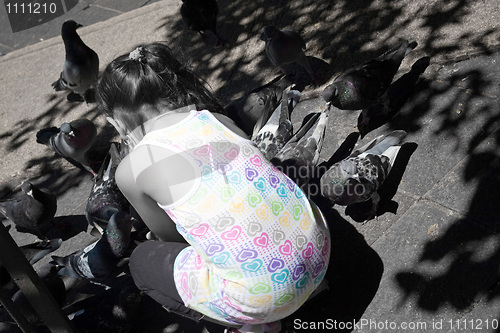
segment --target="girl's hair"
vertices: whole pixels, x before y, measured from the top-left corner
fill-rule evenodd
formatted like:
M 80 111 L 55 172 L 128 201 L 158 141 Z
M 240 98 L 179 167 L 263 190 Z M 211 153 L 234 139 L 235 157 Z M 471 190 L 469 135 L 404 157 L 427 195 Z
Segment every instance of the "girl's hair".
M 169 47 L 159 42 L 140 46 L 129 54 L 122 55 L 111 62 L 104 71 L 96 92 L 99 110 L 108 116 L 120 119 L 128 129 L 132 130 L 149 119 L 168 110 L 172 110 L 193 104 L 199 109 L 207 109 L 212 112 L 223 112 L 223 108 L 212 94 L 204 85 L 204 81 L 188 68 L 188 64 L 180 62 L 173 54 Z M 154 106 L 146 113 L 147 108 L 140 108 L 146 104 Z

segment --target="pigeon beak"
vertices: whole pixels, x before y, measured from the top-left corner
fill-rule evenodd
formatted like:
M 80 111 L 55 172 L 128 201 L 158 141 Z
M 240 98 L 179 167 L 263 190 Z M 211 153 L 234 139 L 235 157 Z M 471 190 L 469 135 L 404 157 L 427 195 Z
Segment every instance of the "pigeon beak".
M 73 130 L 69 132 L 68 135 L 74 137 L 75 135 L 74 131 Z
M 81 27 L 83 27 L 83 25 L 78 23 L 77 22 L 76 29 L 77 29 Z

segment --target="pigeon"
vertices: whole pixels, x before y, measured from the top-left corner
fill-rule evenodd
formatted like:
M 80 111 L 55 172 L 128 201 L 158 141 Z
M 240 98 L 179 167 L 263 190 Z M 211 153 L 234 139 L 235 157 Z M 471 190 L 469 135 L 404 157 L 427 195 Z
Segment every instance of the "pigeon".
M 270 161 L 292 136 L 293 125 L 290 119 L 290 115 L 293 109 L 298 102 L 301 95 L 299 91 L 295 90 L 283 91 L 281 104 L 270 114 L 270 107 L 265 107 L 265 110 L 269 113 L 263 113 L 255 125 L 251 140 L 252 140 L 262 153 L 266 159 Z
M 90 226 L 96 229 L 102 235 L 110 218 L 114 213 L 120 211 L 130 211 L 130 204 L 119 189 L 116 183 L 115 174 L 117 167 L 121 160 L 120 154 L 116 144 L 112 143 L 109 151 L 99 171 L 94 179 L 94 183 L 87 201 L 85 215 Z
M 48 254 L 58 249 L 62 243 L 62 239 L 58 238 L 57 239 L 47 240 L 38 241 L 30 244 L 24 245 L 19 247 L 21 251 L 29 262 L 32 266 Z M 6 294 L 10 297 L 19 289 L 15 282 L 12 279 L 6 268 L 0 263 L 0 285 L 3 289 Z
M 80 118 L 67 123 L 63 123 L 59 128 L 53 127 L 46 128 L 39 130 L 36 134 L 36 139 L 37 143 L 44 144 L 57 154 L 63 157 L 73 164 L 80 164 L 83 168 L 91 173 L 95 177 L 96 175 L 86 154 L 92 146 L 97 136 L 97 129 L 93 122 L 85 118 Z
M 287 64 L 297 63 L 302 66 L 311 77 L 314 83 L 318 82 L 311 68 L 307 58 L 304 52 L 306 48 L 306 44 L 302 37 L 296 32 L 289 30 L 280 30 L 273 26 L 266 26 L 263 33 L 261 34 L 261 38 L 265 43 L 265 47 L 266 53 L 271 62 L 283 72 L 286 74 L 285 67 Z
M 404 57 L 418 45 L 415 41 L 409 43 L 406 39 L 397 48 L 387 52 L 380 56 L 359 66 L 354 67 L 347 70 L 334 79 L 333 83 L 329 85 L 323 90 L 322 94 L 325 101 L 338 108 L 344 110 L 355 110 L 364 109 L 384 101 L 388 89 Z
M 51 263 L 59 269 L 58 274 L 76 278 L 81 278 L 96 281 L 102 280 L 111 275 L 118 263 L 123 257 L 128 249 L 130 241 L 130 236 L 132 225 L 131 215 L 126 212 L 120 211 L 113 214 L 110 218 L 105 231 L 101 238 L 84 248 L 65 257 L 52 256 L 53 261 Z
M 265 112 L 264 108 L 267 104 L 272 111 L 280 104 L 283 91 L 291 84 L 287 78 L 283 75 L 280 75 L 265 85 L 255 88 L 248 94 L 232 102 L 225 107 L 225 112 L 236 124 L 240 128 L 249 136 L 251 135 L 254 127 L 261 115 Z M 270 103 L 266 104 L 266 100 L 270 100 Z
M 320 153 L 323 145 L 325 132 L 328 121 L 328 116 L 326 110 L 311 114 L 294 136 L 287 142 L 271 161 L 274 165 L 278 167 L 301 187 L 307 184 L 309 179 L 318 163 L 320 157 Z
M 46 239 L 46 233 L 52 225 L 57 209 L 57 198 L 50 190 L 43 188 L 39 188 L 28 181 L 22 183 L 21 188 L 23 195 L 17 198 L 0 202 L 0 213 L 15 224 L 17 231 L 30 233 L 42 239 Z
M 423 57 L 413 64 L 410 71 L 391 84 L 388 90 L 387 95 L 388 103 L 381 103 L 362 110 L 358 118 L 358 130 L 360 133 L 362 138 L 370 131 L 381 126 L 389 119 L 398 113 L 410 96 L 422 73 L 423 73 L 430 63 L 430 57 Z
M 88 304 L 83 309 L 76 312 L 72 320 L 73 325 L 78 329 L 78 332 L 87 333 L 125 333 L 131 331 L 138 318 L 141 309 L 142 293 L 132 282 L 121 288 L 112 288 L 99 295 L 93 296 L 91 302 L 87 301 Z
M 41 272 L 37 272 L 40 279 L 51 295 L 52 295 L 59 306 L 63 305 L 66 299 L 66 288 L 64 283 L 60 276 L 57 275 L 57 271 L 54 267 L 47 269 L 44 267 Z M 33 307 L 28 299 L 21 290 L 18 289 L 12 296 L 12 301 L 18 310 L 19 309 L 24 317 L 31 325 L 38 326 L 43 324 L 43 323 L 37 312 Z M 0 309 L 0 322 L 15 322 L 6 309 Z
M 51 84 L 55 91 L 70 90 L 80 96 L 87 104 L 90 100 L 89 95 L 89 89 L 96 86 L 98 78 L 99 64 L 99 59 L 97 53 L 86 45 L 82 40 L 76 31 L 81 25 L 72 20 L 68 20 L 63 23 L 61 31 L 62 38 L 64 43 L 66 52 L 64 66 L 59 79 Z
M 372 199 L 372 208 L 369 215 L 370 218 L 375 216 L 380 198 L 377 191 L 387 177 L 401 147 L 399 144 L 406 136 L 406 132 L 401 130 L 397 130 L 385 136 L 379 136 L 364 146 L 354 151 L 348 158 L 336 163 L 324 173 L 320 180 L 321 192 L 322 196 L 328 199 L 331 203 L 346 206 L 356 203 L 363 202 Z
M 198 32 L 206 43 L 208 43 L 209 34 L 213 34 L 217 39 L 217 46 L 225 44 L 225 40 L 219 36 L 216 29 L 218 10 L 218 5 L 216 0 L 182 0 L 181 15 L 187 26 L 194 31 Z

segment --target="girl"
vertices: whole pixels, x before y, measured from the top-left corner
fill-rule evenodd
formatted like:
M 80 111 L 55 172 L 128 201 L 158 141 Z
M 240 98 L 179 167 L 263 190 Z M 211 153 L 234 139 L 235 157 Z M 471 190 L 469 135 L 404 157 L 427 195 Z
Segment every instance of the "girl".
M 297 310 L 320 284 L 326 271 L 330 253 L 330 235 L 321 213 L 294 183 L 265 159 L 256 147 L 230 119 L 219 113 L 222 109 L 216 99 L 203 85 L 202 81 L 182 63 L 175 58 L 168 47 L 158 42 L 138 47 L 130 53 L 119 57 L 107 66 L 97 90 L 99 106 L 131 150 L 118 167 L 116 178 L 119 187 L 149 228 L 160 241 L 143 242 L 135 249 L 130 259 L 131 274 L 137 286 L 169 310 L 198 321 L 204 318 L 231 327 L 235 331 L 271 330 L 279 332 L 280 320 Z

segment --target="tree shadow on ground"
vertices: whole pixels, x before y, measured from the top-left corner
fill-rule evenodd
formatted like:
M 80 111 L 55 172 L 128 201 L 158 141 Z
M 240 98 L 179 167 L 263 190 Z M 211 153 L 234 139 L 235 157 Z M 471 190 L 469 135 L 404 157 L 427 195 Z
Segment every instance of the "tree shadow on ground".
M 498 56 L 443 68 L 444 74 L 438 73 L 436 82 L 422 82 L 410 108 L 391 121 L 391 128 L 402 128 L 417 135 L 422 132 L 429 132 L 427 145 L 434 144 L 448 155 L 439 157 L 433 163 L 450 160 L 454 161 L 449 172 L 434 189 L 426 198 L 449 207 L 459 214 L 450 214 L 444 231 L 440 230 L 439 235 L 424 243 L 422 253 L 410 268 L 398 272 L 395 278 L 404 295 L 403 303 L 414 297 L 418 306 L 425 311 L 436 312 L 451 307 L 457 314 L 471 311 L 482 302 L 488 303 L 498 301 L 500 274 L 500 219 L 500 175 L 500 106 L 498 90 L 498 80 L 494 79 L 499 69 L 494 65 Z M 430 165 L 428 170 L 437 169 L 437 165 Z M 434 125 L 428 123 L 431 118 Z M 428 159 L 433 160 L 432 154 Z

